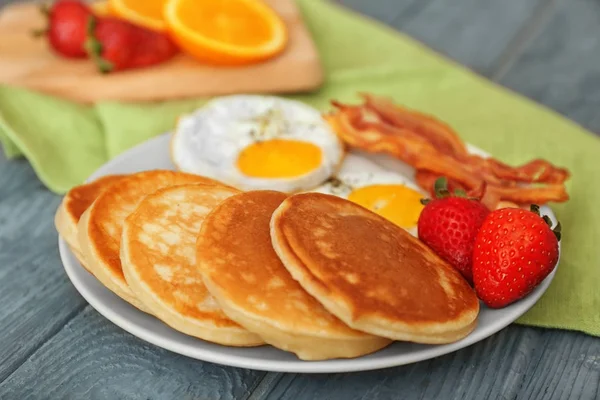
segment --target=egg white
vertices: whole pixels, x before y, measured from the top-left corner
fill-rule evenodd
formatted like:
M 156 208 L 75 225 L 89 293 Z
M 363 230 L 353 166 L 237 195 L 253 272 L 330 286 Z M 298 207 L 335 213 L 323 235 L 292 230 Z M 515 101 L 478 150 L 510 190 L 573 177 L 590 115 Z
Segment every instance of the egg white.
M 373 163 L 363 158 L 350 154 L 346 158 L 341 168 L 339 173 L 329 179 L 323 184 L 310 191 L 328 194 L 347 199 L 352 191 L 361 188 L 373 185 L 403 185 L 420 193 L 427 198 L 427 193 L 414 183 L 412 179 L 402 174 L 385 170 Z M 405 228 L 410 233 L 414 236 L 417 236 L 417 225 Z
M 293 192 L 309 189 L 319 185 L 335 172 L 344 155 L 344 149 L 339 139 L 317 110 L 300 102 L 271 96 L 245 95 L 224 96 L 213 100 L 192 114 L 184 116 L 179 120 L 171 141 L 171 158 L 180 171 L 207 176 L 243 190 L 255 190 L 260 189 Z M 318 147 L 322 153 L 321 163 L 317 168 L 307 173 L 296 177 L 276 178 L 262 178 L 247 176 L 236 166 L 240 151 L 258 141 L 270 139 L 289 140 L 308 142 Z M 265 128 L 264 119 L 268 114 L 269 122 Z

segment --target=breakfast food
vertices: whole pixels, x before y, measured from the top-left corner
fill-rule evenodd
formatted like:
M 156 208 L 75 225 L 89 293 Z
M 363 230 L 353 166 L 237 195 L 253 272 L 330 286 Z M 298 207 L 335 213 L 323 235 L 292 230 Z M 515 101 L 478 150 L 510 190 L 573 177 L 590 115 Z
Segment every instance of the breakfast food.
M 459 188 L 467 192 L 480 190 L 482 185 L 486 185 L 485 195 L 481 201 L 491 209 L 495 209 L 499 201 L 508 201 L 521 205 L 533 203 L 564 202 L 569 198 L 563 183 L 571 176 L 566 169 L 554 166 L 546 160 L 537 159 L 519 167 L 511 167 L 492 158 L 485 158 L 468 153 L 466 146 L 449 126 L 430 116 L 396 105 L 386 98 L 365 94 L 365 103 L 361 105 L 347 105 L 334 101 L 335 110 L 326 117 L 334 129 L 346 144 L 364 151 L 389 154 L 410 165 L 416 169 L 416 181 L 424 190 L 433 191 L 434 182 L 441 176 L 446 176 L 454 187 Z
M 220 184 L 208 178 L 165 170 L 156 170 L 138 173 L 122 178 L 118 184 L 100 194 L 94 202 L 82 215 L 77 228 L 80 248 L 87 266 L 100 282 L 116 294 L 136 307 L 145 311 L 146 307 L 136 298 L 127 284 L 124 277 L 119 256 L 122 230 L 125 219 L 135 208 L 144 197 L 162 188 L 177 185 L 196 183 L 200 183 L 216 185 Z
M 51 47 L 57 54 L 67 58 L 92 58 L 100 72 L 105 73 L 146 67 L 163 63 L 178 54 L 180 48 L 193 57 L 203 62 L 222 65 L 238 65 L 256 63 L 276 56 L 284 50 L 288 41 L 287 27 L 279 15 L 261 0 L 230 0 L 225 2 L 208 0 L 111 0 L 89 4 L 82 0 L 57 0 L 51 6 L 42 8 L 48 17 L 48 27 L 35 33 L 45 34 Z
M 286 26 L 279 16 L 268 6 L 263 1 L 251 0 L 231 0 L 227 1 L 201 0 L 169 0 L 165 5 L 164 16 L 168 29 L 181 48 L 200 61 L 224 65 L 236 65 L 247 64 L 271 58 L 284 50 L 288 39 Z
M 49 7 L 41 9 L 47 16 L 48 20 L 47 27 L 38 33 L 46 35 L 51 48 L 58 54 L 64 57 L 71 58 L 85 58 L 87 55 L 84 45 L 87 37 L 87 26 L 89 19 L 93 14 L 89 6 L 82 2 L 77 0 L 58 0 Z
M 163 17 L 166 0 L 107 0 L 107 6 L 113 14 L 134 24 L 156 31 L 166 31 L 167 27 Z
M 75 187 L 66 193 L 55 215 L 55 225 L 58 232 L 64 239 L 80 262 L 85 266 L 86 264 L 80 249 L 77 233 L 77 226 L 81 216 L 84 212 L 100 194 L 113 184 L 119 181 L 124 175 L 109 175 L 79 186 Z
M 424 244 L 393 223 L 349 201 L 321 193 L 304 193 L 287 197 L 274 213 L 271 222 L 271 234 L 274 249 L 285 267 L 299 284 L 330 312 L 355 329 L 395 340 L 407 340 L 422 343 L 449 343 L 465 337 L 475 328 L 479 309 L 479 303 L 474 291 L 457 271 L 436 255 Z
M 270 96 L 237 95 L 216 98 L 194 113 L 180 118 L 171 140 L 171 158 L 180 171 L 211 177 L 242 190 L 265 189 L 292 192 L 311 189 L 322 183 L 335 172 L 343 158 L 344 150 L 338 138 L 321 116 L 318 111 L 300 102 Z
M 418 220 L 418 237 L 439 255 L 453 266 L 471 283 L 473 279 L 472 274 L 472 258 L 474 241 L 484 220 L 490 211 L 476 198 L 467 198 L 465 193 L 458 190 L 451 194 L 447 187 L 447 181 L 441 177 L 436 183 L 435 188 L 436 196 L 423 202 L 427 203 Z
M 204 286 L 200 272 L 196 266 L 196 239 L 204 219 L 211 209 L 228 197 L 238 193 L 236 189 L 213 185 L 194 184 L 169 187 L 157 191 L 147 196 L 125 220 L 121 242 L 120 260 L 126 280 L 135 295 L 152 314 L 179 331 L 209 341 L 232 346 L 250 346 L 264 344 L 260 337 L 244 329 L 226 316 Z
M 534 206 L 531 212 L 520 208 L 528 198 L 558 199 L 568 172 L 539 159 L 519 169 L 472 155 L 449 127 L 433 119 L 367 95 L 367 106 L 343 106 L 327 118 L 348 146 L 348 156 L 338 137 L 316 110 L 297 102 L 272 97 L 239 95 L 215 99 L 193 114 L 181 118 L 171 140 L 170 157 L 182 172 L 159 170 L 105 177 L 75 188 L 66 195 L 56 214 L 56 227 L 80 260 L 107 289 L 178 331 L 209 342 L 238 347 L 268 344 L 294 354 L 303 361 L 351 358 L 374 352 L 397 340 L 428 344 L 450 343 L 463 339 L 477 327 L 481 299 L 489 308 L 504 307 L 527 295 L 555 269 L 559 256 L 560 224 L 555 225 Z M 356 150 L 387 152 L 409 162 L 406 166 L 386 157 L 376 157 Z M 434 199 L 424 198 L 431 185 Z
M 178 53 L 178 49 L 167 35 L 149 30 L 112 17 L 97 17 L 91 16 L 88 26 L 88 35 L 85 46 L 88 55 L 95 63 L 99 71 L 104 73 L 145 67 L 162 63 L 172 58 Z
M 319 187 L 313 190 L 315 192 L 333 195 L 350 200 L 382 216 L 416 236 L 417 232 L 417 222 L 424 206 L 420 202 L 426 194 L 406 177 L 396 172 L 382 171 L 371 171 L 357 170 L 353 172 L 341 172 L 332 177 Z
M 548 217 L 541 217 L 538 207 L 534 205 L 528 210 L 507 208 L 494 211 L 485 220 L 476 238 L 473 259 L 473 275 L 476 291 L 481 300 L 488 306 L 494 308 L 504 307 L 526 296 L 546 278 L 555 268 L 559 258 L 559 241 L 561 237 L 561 228 L 559 223 L 552 230 L 552 223 Z
M 273 212 L 287 196 L 282 193 L 271 191 L 253 191 L 230 197 L 214 209 L 206 218 L 197 241 L 197 263 L 204 276 L 204 282 L 228 316 L 249 330 L 258 334 L 268 343 L 276 347 L 293 352 L 302 360 L 318 360 L 331 358 L 354 357 L 375 351 L 389 344 L 390 340 L 355 331 L 329 313 L 290 276 L 272 248 L 269 224 Z
M 140 68 L 160 64 L 174 57 L 179 51 L 168 35 L 111 16 L 107 11 L 109 7 L 91 7 L 87 4 L 79 0 L 58 0 L 44 12 L 48 15 L 48 27 L 40 32 L 46 35 L 50 45 L 57 54 L 69 58 L 92 58 L 100 72 L 105 73 L 136 68 Z

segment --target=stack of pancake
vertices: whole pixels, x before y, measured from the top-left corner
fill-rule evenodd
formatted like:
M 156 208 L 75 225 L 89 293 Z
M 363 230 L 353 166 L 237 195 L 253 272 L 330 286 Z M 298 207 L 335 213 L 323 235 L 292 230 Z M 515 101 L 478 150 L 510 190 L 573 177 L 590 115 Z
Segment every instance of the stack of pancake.
M 395 340 L 436 344 L 456 341 L 468 335 L 476 325 L 479 303 L 473 290 L 459 273 L 433 253 L 430 249 L 397 225 L 350 201 L 321 193 L 286 194 L 274 191 L 254 191 L 244 192 L 204 177 L 166 170 L 154 170 L 123 176 L 109 176 L 72 189 L 65 197 L 56 215 L 57 229 L 85 268 L 109 289 L 136 308 L 153 315 L 177 330 L 200 339 L 229 346 L 255 346 L 267 344 L 295 353 L 302 360 L 318 360 L 356 357 L 377 351 Z

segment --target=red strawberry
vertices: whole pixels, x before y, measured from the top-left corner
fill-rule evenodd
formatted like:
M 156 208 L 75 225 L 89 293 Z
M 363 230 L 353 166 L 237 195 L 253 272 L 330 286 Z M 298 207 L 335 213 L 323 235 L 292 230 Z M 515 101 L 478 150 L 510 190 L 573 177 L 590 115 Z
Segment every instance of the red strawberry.
M 90 8 L 85 4 L 80 1 L 74 0 L 59 0 L 52 5 L 49 9 L 42 9 L 44 13 L 48 16 L 49 23 L 48 28 L 43 31 L 37 33 L 46 34 L 51 47 L 62 56 L 70 58 L 85 58 L 87 54 L 84 48 L 84 44 L 86 39 L 86 28 L 89 19 L 93 14 Z
M 139 29 L 138 31 L 137 44 L 134 53 L 132 64 L 133 67 L 137 68 L 149 66 L 161 63 L 171 58 L 180 51 L 167 35 L 144 29 Z
M 490 211 L 476 199 L 467 198 L 463 191 L 457 191 L 455 196 L 451 196 L 446 187 L 446 178 L 441 178 L 436 181 L 436 199 L 425 201 L 426 205 L 420 215 L 418 222 L 418 237 L 440 256 L 453 266 L 471 283 L 472 279 L 472 254 L 474 241 L 481 225 Z
M 89 55 L 95 62 L 100 72 L 104 73 L 131 68 L 134 52 L 137 42 L 137 27 L 127 22 L 114 18 L 98 18 L 92 17 L 89 23 L 88 30 L 88 38 L 86 42 L 86 49 Z
M 148 66 L 158 64 L 172 58 L 178 51 L 172 41 L 164 34 L 148 30 L 125 21 L 113 18 L 92 18 L 89 25 L 86 48 L 90 56 L 96 63 L 99 70 L 104 73 Z
M 549 275 L 555 267 L 559 257 L 560 223 L 552 231 L 550 219 L 546 216 L 540 218 L 538 206 L 532 205 L 530 211 L 521 209 L 507 208 L 497 210 L 489 214 L 476 238 L 473 259 L 473 273 L 475 288 L 480 299 L 491 308 L 501 308 L 526 296 Z

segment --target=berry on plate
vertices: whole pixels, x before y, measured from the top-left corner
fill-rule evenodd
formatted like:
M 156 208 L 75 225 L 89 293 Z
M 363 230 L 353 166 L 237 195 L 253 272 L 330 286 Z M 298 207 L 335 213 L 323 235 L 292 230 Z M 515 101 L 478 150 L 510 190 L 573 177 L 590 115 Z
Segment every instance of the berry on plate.
M 436 253 L 454 267 L 471 283 L 472 279 L 472 255 L 475 238 L 481 226 L 489 211 L 478 199 L 466 197 L 464 191 L 456 190 L 454 196 L 448 191 L 446 178 L 439 178 L 435 184 L 436 198 L 424 201 L 425 206 L 420 215 L 418 222 L 418 237 Z
M 538 206 L 532 205 L 530 210 L 507 208 L 491 212 L 484 222 L 476 238 L 473 256 L 473 278 L 476 291 L 480 299 L 490 308 L 502 308 L 526 296 L 549 275 L 556 266 L 559 257 L 560 223 L 553 228 L 549 217 L 540 215 Z

